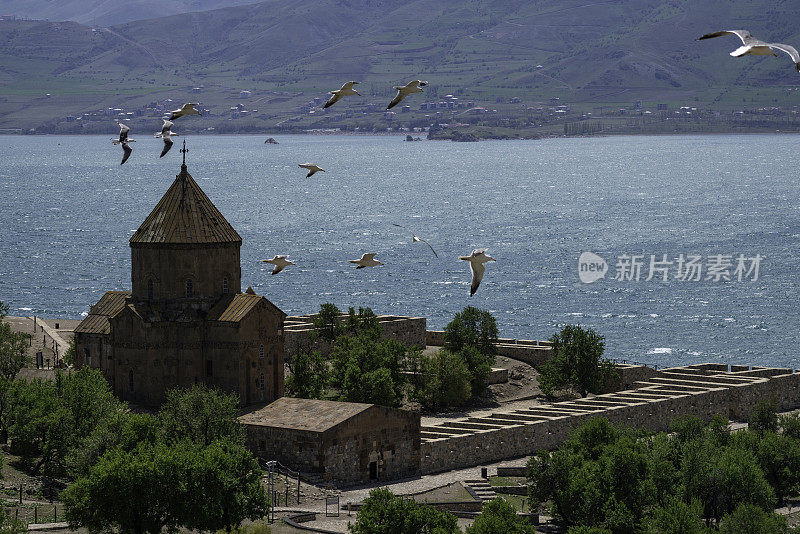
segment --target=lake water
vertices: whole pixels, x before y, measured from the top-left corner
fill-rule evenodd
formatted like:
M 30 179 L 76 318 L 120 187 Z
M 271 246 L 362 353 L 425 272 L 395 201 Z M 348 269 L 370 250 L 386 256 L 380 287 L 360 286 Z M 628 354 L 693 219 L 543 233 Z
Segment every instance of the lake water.
M 469 304 L 492 311 L 504 337 L 547 338 L 563 323 L 581 323 L 605 335 L 608 356 L 660 365 L 706 361 L 798 367 L 795 336 L 800 329 L 798 275 L 800 224 L 797 147 L 800 137 L 793 135 L 727 136 L 623 137 L 467 143 L 435 142 L 406 143 L 396 136 L 278 136 L 279 145 L 263 145 L 266 136 L 189 137 L 188 170 L 242 237 L 243 290 L 249 285 L 290 314 L 310 313 L 329 300 L 342 308 L 370 306 L 378 313 L 428 317 L 428 328 L 441 330 L 453 314 Z M 0 300 L 11 306 L 10 314 L 78 318 L 107 290 L 130 288 L 130 237 L 179 173 L 179 145 L 159 160 L 160 142 L 147 133 L 139 133 L 131 159 L 120 167 L 121 149 L 110 144 L 110 136 L 0 137 Z M 701 256 L 702 281 L 677 281 L 677 265 L 667 266 L 669 280 L 647 279 L 652 254 L 661 259 L 674 261 L 680 254 Z M 488 264 L 482 286 L 469 298 L 470 267 L 456 257 L 483 246 L 499 261 Z M 579 282 L 578 255 L 588 250 L 609 262 L 606 277 L 590 285 Z M 643 255 L 641 280 L 614 280 L 619 256 Z M 731 281 L 705 280 L 709 263 L 717 255 L 732 255 Z M 273 277 L 260 259 L 288 253 L 298 264 Z M 739 255 L 762 258 L 757 281 L 753 273 L 738 281 L 735 269 Z M 373 250 L 387 266 L 356 270 L 347 261 Z M 415 243 L 392 223 L 403 224 L 431 242 L 440 257 L 436 259 L 423 243 Z M 314 161 L 328 171 L 308 179 L 296 163 Z

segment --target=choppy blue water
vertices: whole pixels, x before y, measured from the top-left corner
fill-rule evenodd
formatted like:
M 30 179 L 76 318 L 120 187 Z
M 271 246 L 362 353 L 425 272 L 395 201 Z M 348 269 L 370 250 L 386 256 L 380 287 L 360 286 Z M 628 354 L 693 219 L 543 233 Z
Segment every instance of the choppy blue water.
M 800 226 L 797 135 L 625 137 L 468 143 L 434 142 L 405 143 L 399 137 L 279 136 L 280 145 L 263 145 L 264 136 L 189 137 L 189 171 L 243 238 L 242 255 L 243 286 L 251 285 L 289 314 L 309 313 L 328 300 L 340 306 L 369 306 L 379 313 L 427 316 L 429 328 L 440 328 L 468 303 L 494 312 L 504 337 L 547 338 L 563 323 L 582 323 L 606 335 L 607 355 L 661 365 L 705 361 L 798 367 L 796 335 L 800 328 L 798 276 Z M 159 160 L 160 142 L 142 134 L 128 163 L 120 167 L 121 150 L 106 137 L 0 137 L 0 300 L 10 305 L 10 314 L 78 318 L 107 290 L 130 288 L 129 238 L 171 184 L 181 165 L 178 147 Z M 672 261 L 680 254 L 701 255 L 704 265 L 716 254 L 733 255 L 732 281 L 676 281 L 674 264 L 667 283 L 646 279 L 651 255 L 663 256 Z M 456 257 L 483 246 L 499 261 L 489 264 L 481 289 L 469 298 L 469 266 Z M 583 251 L 593 251 L 610 263 L 606 278 L 589 285 L 579 282 L 577 259 Z M 644 256 L 641 280 L 614 281 L 617 260 L 623 254 Z M 758 280 L 735 278 L 736 257 L 762 255 Z M 289 254 L 299 264 L 275 276 L 259 260 L 277 253 Z M 387 266 L 356 271 L 347 261 L 374 250 Z M 433 244 L 441 257 L 437 261 L 424 244 L 416 243 L 391 223 L 406 225 Z M 296 163 L 314 161 L 328 171 L 307 179 Z

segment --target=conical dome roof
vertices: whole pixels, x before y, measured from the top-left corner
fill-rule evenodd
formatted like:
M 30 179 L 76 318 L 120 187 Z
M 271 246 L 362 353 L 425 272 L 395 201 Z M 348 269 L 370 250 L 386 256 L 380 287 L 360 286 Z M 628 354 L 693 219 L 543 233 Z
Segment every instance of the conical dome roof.
M 242 240 L 240 236 L 214 205 L 188 172 L 185 163 L 172 185 L 130 239 L 131 245 L 138 244 L 194 244 L 237 243 L 241 244 Z

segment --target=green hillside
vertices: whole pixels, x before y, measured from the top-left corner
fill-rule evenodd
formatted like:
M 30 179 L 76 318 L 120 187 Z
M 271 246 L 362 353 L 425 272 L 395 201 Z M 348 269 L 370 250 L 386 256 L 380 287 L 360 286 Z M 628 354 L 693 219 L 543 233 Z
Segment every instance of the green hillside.
M 731 58 L 728 53 L 740 45 L 735 36 L 697 43 L 696 37 L 708 31 L 741 27 L 766 40 L 800 45 L 800 5 L 793 1 L 657 0 L 587 2 L 583 0 L 492 1 L 468 0 L 414 0 L 404 3 L 379 0 L 272 0 L 262 3 L 124 24 L 98 30 L 74 23 L 0 21 L 0 128 L 24 127 L 26 118 L 37 122 L 109 107 L 131 108 L 166 99 L 198 100 L 213 113 L 196 124 L 217 125 L 231 106 L 241 102 L 239 90 L 252 91 L 253 115 L 273 125 L 296 117 L 299 106 L 350 79 L 362 80 L 364 99 L 350 98 L 327 113 L 374 102 L 380 109 L 393 94 L 391 86 L 418 77 L 432 82 L 424 96 L 415 94 L 413 104 L 450 93 L 480 103 L 494 103 L 499 98 L 519 97 L 523 102 L 545 102 L 554 97 L 574 107 L 630 105 L 635 101 L 714 106 L 722 110 L 746 106 L 794 106 L 800 78 L 787 56 Z

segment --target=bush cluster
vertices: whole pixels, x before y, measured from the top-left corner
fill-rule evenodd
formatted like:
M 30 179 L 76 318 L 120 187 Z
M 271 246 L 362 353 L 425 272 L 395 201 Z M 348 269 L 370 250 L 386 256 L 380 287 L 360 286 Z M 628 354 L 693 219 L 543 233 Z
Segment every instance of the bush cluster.
M 646 532 L 663 534 L 676 533 L 704 533 L 714 526 L 725 532 L 789 532 L 784 520 L 773 512 L 774 507 L 800 491 L 800 441 L 791 433 L 797 430 L 797 417 L 776 417 L 772 411 L 773 428 L 752 427 L 745 431 L 729 432 L 728 421 L 718 415 L 708 424 L 693 416 L 675 420 L 672 425 L 672 432 L 647 435 L 628 428 L 616 427 L 603 418 L 593 419 L 575 431 L 567 441 L 554 452 L 543 451 L 531 458 L 527 467 L 532 502 L 547 503 L 554 517 L 571 528 L 570 533 L 601 532 L 623 533 Z M 759 419 L 771 411 L 762 404 L 755 411 Z
M 377 318 L 371 309 L 350 310 L 344 317 L 334 304 L 325 303 L 314 319 L 315 330 L 319 339 L 332 343 L 333 349 L 328 358 L 318 352 L 298 354 L 290 363 L 291 374 L 286 380 L 287 393 L 302 398 L 329 398 L 345 401 L 371 403 L 389 406 L 399 406 L 406 399 L 418 402 L 427 409 L 449 406 L 458 406 L 483 393 L 486 387 L 486 380 L 496 353 L 497 325 L 490 313 L 469 307 L 457 314 L 445 330 L 445 348 L 432 354 L 425 354 L 418 348 L 409 348 L 394 340 L 381 339 L 381 328 Z

